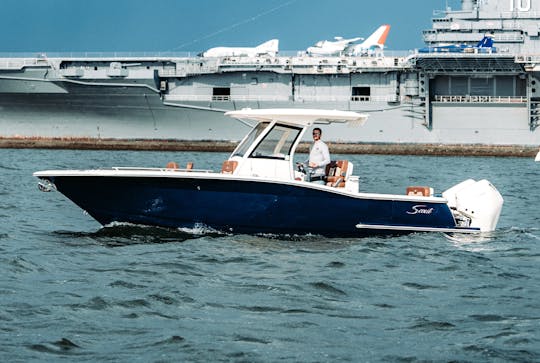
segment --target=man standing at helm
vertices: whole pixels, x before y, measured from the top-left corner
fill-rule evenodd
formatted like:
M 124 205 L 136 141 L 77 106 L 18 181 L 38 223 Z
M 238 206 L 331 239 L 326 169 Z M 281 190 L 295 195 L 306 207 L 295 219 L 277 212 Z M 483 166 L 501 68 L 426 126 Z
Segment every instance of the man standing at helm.
M 313 139 L 314 141 L 310 148 L 309 160 L 309 164 L 308 164 L 311 169 L 311 176 L 310 181 L 315 183 L 324 185 L 326 180 L 324 180 L 326 169 L 326 165 L 330 163 L 330 156 L 328 146 L 321 140 L 322 130 L 318 127 L 313 129 Z

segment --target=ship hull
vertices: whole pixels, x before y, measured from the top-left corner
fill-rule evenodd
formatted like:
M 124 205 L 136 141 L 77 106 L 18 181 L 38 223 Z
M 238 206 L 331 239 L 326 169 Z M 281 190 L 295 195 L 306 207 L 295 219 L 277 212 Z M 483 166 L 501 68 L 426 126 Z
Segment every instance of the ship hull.
M 213 103 L 192 102 L 174 106 L 164 105 L 158 95 L 151 93 L 132 94 L 106 93 L 109 89 L 104 89 L 104 94 L 7 94 L 0 95 L 0 128 L 2 137 L 77 138 L 155 139 L 239 141 L 251 124 L 233 120 L 224 116 L 222 110 L 240 109 L 244 107 L 257 108 L 325 108 L 358 111 L 366 111 L 363 107 L 344 102 L 303 102 Z M 381 112 L 372 112 L 368 123 L 362 128 L 338 127 L 325 133 L 325 139 L 329 141 L 351 143 L 363 142 L 374 143 L 473 144 L 500 145 L 540 145 L 540 133 L 531 131 L 527 119 L 527 109 L 522 105 L 479 105 L 434 104 L 433 109 L 433 125 L 429 129 L 423 120 L 416 119 L 405 106 Z

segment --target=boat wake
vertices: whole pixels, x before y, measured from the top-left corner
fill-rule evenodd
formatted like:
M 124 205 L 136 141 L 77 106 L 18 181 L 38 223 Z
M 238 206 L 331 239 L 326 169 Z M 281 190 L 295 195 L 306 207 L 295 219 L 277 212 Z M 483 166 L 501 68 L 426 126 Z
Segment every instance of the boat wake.
M 496 234 L 492 232 L 482 232 L 484 233 L 473 234 L 451 233 L 446 233 L 444 234 L 447 239 L 457 244 L 463 244 L 482 243 L 486 243 L 495 239 Z
M 455 246 L 472 252 L 490 251 L 512 249 L 520 249 L 521 247 L 515 244 L 523 240 L 524 237 L 530 240 L 540 240 L 540 228 L 534 228 L 508 227 L 504 229 L 499 229 L 495 231 L 482 233 L 474 235 L 470 234 L 445 234 L 445 237 L 449 240 L 454 243 Z
M 56 231 L 55 234 L 63 238 L 79 241 L 89 239 L 95 243 L 111 247 L 117 247 L 140 244 L 159 244 L 177 242 L 181 242 L 202 237 L 221 237 L 227 235 L 220 232 L 204 226 L 195 226 L 192 228 L 180 228 L 176 229 L 119 222 L 114 222 L 100 228 L 98 231 L 90 232 Z
M 226 233 L 215 229 L 200 223 L 196 223 L 193 227 L 189 228 L 178 228 L 177 230 L 183 233 L 189 234 L 195 236 L 193 237 L 210 236 L 217 237 L 222 236 L 226 236 L 231 235 L 230 233 Z

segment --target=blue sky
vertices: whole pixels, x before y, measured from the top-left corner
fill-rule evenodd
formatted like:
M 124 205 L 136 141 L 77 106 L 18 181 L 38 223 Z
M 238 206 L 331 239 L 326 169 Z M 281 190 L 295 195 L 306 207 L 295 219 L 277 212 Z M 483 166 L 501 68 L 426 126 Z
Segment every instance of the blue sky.
M 188 51 L 199 52 L 215 46 L 253 46 L 273 38 L 280 39 L 280 50 L 302 50 L 322 39 L 331 39 L 335 36 L 351 37 L 358 36 L 366 37 L 380 25 L 386 23 L 392 26 L 387 42 L 387 48 L 391 50 L 405 50 L 423 46 L 421 31 L 430 28 L 434 10 L 442 10 L 447 4 L 454 9 L 460 8 L 460 0 L 327 0 L 122 0 L 1 0 L 0 21 L 0 52 L 137 51 Z

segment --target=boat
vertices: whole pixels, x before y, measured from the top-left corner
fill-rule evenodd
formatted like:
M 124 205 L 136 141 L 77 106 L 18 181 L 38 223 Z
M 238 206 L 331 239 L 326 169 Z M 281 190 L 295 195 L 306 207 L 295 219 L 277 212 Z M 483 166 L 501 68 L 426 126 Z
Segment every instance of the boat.
M 536 162 L 540 162 L 540 150 L 539 150 L 535 158 L 535 160 Z
M 246 109 L 227 112 L 227 116 L 242 120 L 252 120 L 257 124 L 243 139 L 218 171 L 194 169 L 192 163 L 188 163 L 186 168 L 179 168 L 177 163 L 171 162 L 166 167 L 150 168 L 116 167 L 92 170 L 52 170 L 35 172 L 41 191 L 57 190 L 105 226 L 115 222 L 174 228 L 202 228 L 223 233 L 292 235 L 312 234 L 333 237 L 361 237 L 375 235 L 391 235 L 418 232 L 477 233 L 493 231 L 496 227 L 504 199 L 488 180 L 466 180 L 437 195 L 427 186 L 409 186 L 403 195 L 368 193 L 359 191 L 359 177 L 353 174 L 354 164 L 347 160 L 338 160 L 327 165 L 326 185 L 308 182 L 309 171 L 295 161 L 296 151 L 302 137 L 315 124 L 327 124 L 325 131 L 336 125 L 358 126 L 366 122 L 367 115 L 349 111 L 309 109 Z
M 385 143 L 447 145 L 523 145 L 535 148 L 540 142 L 540 46 L 538 23 L 540 19 L 540 2 L 531 0 L 462 0 L 460 9 L 446 9 L 435 14 L 431 28 L 422 32 L 427 49 L 455 49 L 459 52 L 424 53 L 417 50 L 384 50 L 353 55 L 343 52 L 313 55 L 305 50 L 260 52 L 253 50 L 223 48 L 209 57 L 172 53 L 144 54 L 49 53 L 13 55 L 0 58 L 0 138 L 52 139 L 65 138 L 94 140 L 97 145 L 102 139 L 147 140 L 176 140 L 182 142 L 216 141 L 239 142 L 252 125 L 231 121 L 223 112 L 248 108 L 320 108 L 369 113 L 372 121 L 361 131 L 336 129 L 325 134 L 325 139 L 332 142 L 381 144 Z M 487 35 L 492 42 L 486 47 L 479 42 Z

